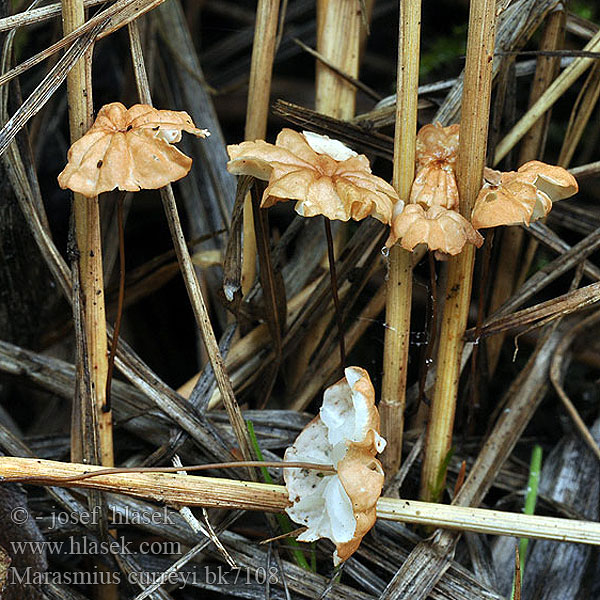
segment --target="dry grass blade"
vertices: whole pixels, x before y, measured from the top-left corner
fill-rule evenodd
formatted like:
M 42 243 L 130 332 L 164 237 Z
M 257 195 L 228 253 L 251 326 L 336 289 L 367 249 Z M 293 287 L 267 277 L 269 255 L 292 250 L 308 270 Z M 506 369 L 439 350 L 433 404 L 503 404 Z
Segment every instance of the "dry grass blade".
M 331 61 L 327 60 L 324 56 L 295 37 L 293 41 L 303 50 L 325 65 L 335 73 L 350 83 L 359 90 L 363 91 L 367 95 L 376 101 L 380 101 L 382 98 L 378 93 L 358 79 L 352 77 L 334 65 Z
M 502 233 L 502 244 L 494 287 L 490 298 L 489 313 L 494 312 L 513 294 L 517 276 L 516 267 L 523 246 L 524 234 L 523 230 L 515 227 L 508 227 Z M 520 149 L 518 165 L 520 165 L 542 156 L 550 120 L 551 110 L 527 132 Z M 558 73 L 560 62 L 557 58 L 538 56 L 536 63 L 536 68 L 529 95 L 529 106 L 532 106 L 552 82 Z M 564 44 L 565 26 L 565 12 L 560 6 L 548 15 L 540 43 L 540 50 L 552 50 L 560 47 Z M 500 352 L 504 339 L 502 335 L 488 341 L 487 345 L 489 374 L 493 374 L 500 356 Z
M 28 26 L 42 22 L 46 20 L 60 16 L 62 11 L 60 3 L 55 3 L 37 8 L 32 8 L 23 12 L 6 17 L 0 18 L 0 32 L 9 31 L 21 27 Z M 107 0 L 84 0 L 84 6 L 87 8 L 103 3 Z
M 600 228 L 599 228 L 576 244 L 569 250 L 554 260 L 547 264 L 538 271 L 523 284 L 512 297 L 499 308 L 496 315 L 504 315 L 520 306 L 532 297 L 550 283 L 569 270 L 573 268 L 580 262 L 600 247 Z
M 0 457 L 0 470 L 6 482 L 16 481 L 39 485 L 53 485 L 120 492 L 137 497 L 155 499 L 169 504 L 223 508 L 238 508 L 271 512 L 280 512 L 289 505 L 286 487 L 255 482 L 162 473 L 101 474 L 102 468 L 89 465 L 23 458 Z M 382 498 L 377 505 L 378 516 L 383 519 L 433 525 L 446 528 L 504 535 L 512 535 L 600 545 L 600 524 L 592 522 L 526 515 L 451 505 L 439 505 L 417 501 Z M 88 474 L 87 479 L 76 479 L 83 474 Z M 99 474 L 93 478 L 88 475 L 95 471 Z
M 538 241 L 555 252 L 563 254 L 573 248 L 568 244 L 545 224 L 538 222 L 534 222 L 525 230 Z M 600 269 L 588 260 L 585 260 L 579 264 L 583 265 L 583 271 L 586 276 L 593 280 L 600 280 Z
M 538 321 L 549 321 L 587 308 L 600 300 L 600 283 L 595 283 L 588 286 L 572 291 L 553 299 L 511 314 L 502 313 L 491 317 L 479 328 L 471 328 L 465 332 L 465 339 L 471 341 L 511 330 Z
M 200 331 L 227 411 L 243 458 L 248 461 L 254 458 L 247 430 L 219 349 L 199 283 L 184 236 L 173 191 L 170 184 L 160 190 L 161 197 L 169 228 L 195 318 Z M 132 59 L 140 101 L 152 105 L 150 90 L 145 67 L 139 34 L 136 23 L 131 23 L 129 29 Z M 255 471 L 249 470 L 250 476 L 256 478 Z
M 242 270 L 242 233 L 244 201 L 253 183 L 253 179 L 248 176 L 241 176 L 238 181 L 234 205 L 232 211 L 230 230 L 226 248 L 223 266 L 223 282 L 222 286 L 223 292 L 227 301 L 233 304 L 234 311 L 236 308 L 236 304 L 240 301 Z
M 565 140 L 556 164 L 563 165 L 569 165 L 572 159 L 576 149 L 588 125 L 592 113 L 600 96 L 600 62 L 593 65 L 573 107 L 565 135 Z M 600 54 L 596 57 L 600 60 Z
M 26 60 L 9 71 L 0 76 L 0 86 L 23 73 L 60 50 L 70 45 L 85 34 L 98 29 L 96 33 L 99 38 L 109 35 L 145 13 L 159 6 L 165 0 L 119 0 L 108 8 L 100 12 L 70 33 L 41 52 Z
M 597 177 L 600 173 L 600 160 L 592 163 L 571 168 L 570 171 L 576 178 L 580 179 L 593 177 Z
M 353 147 L 362 152 L 371 153 L 391 160 L 393 153 L 393 139 L 386 135 L 379 133 L 349 122 L 334 118 L 301 106 L 280 99 L 275 102 L 272 113 L 300 127 L 317 133 L 329 135 Z
M 286 303 L 285 288 L 280 272 L 275 272 L 272 260 L 267 212 L 260 208 L 262 186 L 256 180 L 251 190 L 251 211 L 254 221 L 253 233 L 255 237 L 259 263 L 259 279 L 263 294 L 264 313 L 272 342 L 274 347 L 275 359 L 262 379 L 260 394 L 261 400 L 260 406 L 265 407 L 271 395 L 282 359 L 282 334 L 286 325 L 287 307 Z
M 494 78 L 499 72 L 503 59 L 497 53 L 501 51 L 511 51 L 523 46 L 535 31 L 548 13 L 557 7 L 559 0 L 523 0 L 517 3 L 513 2 L 509 8 L 502 13 L 498 19 L 496 41 L 494 49 L 493 72 Z M 453 89 L 449 92 L 434 119 L 446 124 L 457 121 L 463 90 L 463 78 L 459 77 Z
M 566 91 L 594 62 L 593 58 L 579 57 L 557 77 L 549 88 L 527 112 L 498 145 L 495 154 L 493 164 L 497 164 L 524 135 L 529 129 Z M 583 49 L 594 53 L 600 49 L 600 32 L 598 32 Z
M 0 156 L 4 153 L 19 132 L 25 125 L 44 105 L 64 81 L 73 66 L 85 53 L 91 46 L 99 33 L 106 26 L 106 20 L 98 24 L 89 31 L 77 39 L 58 62 L 48 73 L 32 93 L 0 130 Z
M 565 392 L 562 381 L 565 375 L 566 367 L 565 363 L 567 359 L 566 354 L 569 347 L 577 337 L 582 335 L 589 331 L 600 322 L 600 311 L 596 311 L 584 319 L 563 337 L 556 349 L 550 367 L 550 379 L 565 408 L 569 414 L 584 440 L 600 461 L 600 448 L 579 414 L 575 406 Z

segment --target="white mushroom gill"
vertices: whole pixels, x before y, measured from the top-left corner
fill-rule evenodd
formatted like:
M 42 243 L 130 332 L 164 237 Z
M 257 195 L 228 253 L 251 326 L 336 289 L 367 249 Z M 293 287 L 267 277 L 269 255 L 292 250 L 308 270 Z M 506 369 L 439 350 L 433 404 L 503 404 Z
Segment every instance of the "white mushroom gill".
M 374 391 L 367 372 L 357 367 L 350 367 L 345 370 L 346 377 L 326 390 L 320 414 L 304 428 L 291 447 L 286 450 L 284 460 L 334 465 L 336 473 L 297 468 L 285 468 L 284 475 L 291 505 L 285 510 L 293 521 L 304 525 L 308 528 L 298 537 L 298 541 L 313 541 L 326 536 L 336 544 L 334 563 L 338 564 L 354 552 L 362 538 L 373 525 L 376 517 L 375 506 L 382 489 L 384 476 L 380 463 L 374 456 L 385 447 L 385 441 L 379 434 L 379 415 L 374 403 Z
M 302 133 L 310 147 L 319 154 L 326 154 L 338 161 L 343 161 L 359 155 L 355 152 L 338 140 L 332 139 L 325 135 L 322 135 L 307 131 L 303 131 Z

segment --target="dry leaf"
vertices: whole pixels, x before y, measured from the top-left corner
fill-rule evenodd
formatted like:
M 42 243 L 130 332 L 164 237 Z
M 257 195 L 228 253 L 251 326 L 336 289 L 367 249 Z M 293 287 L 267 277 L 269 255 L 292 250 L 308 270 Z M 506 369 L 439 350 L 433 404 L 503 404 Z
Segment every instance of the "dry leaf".
M 208 131 L 196 128 L 189 115 L 184 111 L 159 110 L 147 105 L 137 104 L 128 109 L 121 103 L 115 102 L 102 107 L 94 123 L 85 135 L 74 143 L 68 151 L 68 164 L 58 177 L 59 186 L 64 189 L 68 188 L 89 198 L 116 188 L 127 191 L 135 191 L 160 188 L 187 175 L 193 161 L 171 144 L 181 141 L 182 130 L 202 138 L 210 135 Z
M 262 199 L 261 207 L 269 207 L 280 201 L 296 200 L 295 211 L 305 217 L 323 215 L 331 219 L 346 221 L 350 219 L 360 220 L 370 215 L 387 224 L 391 221 L 392 208 L 398 197 L 393 187 L 382 179 L 372 174 L 368 159 L 363 155 L 358 155 L 336 140 L 314 134 L 301 134 L 289 129 L 283 129 L 278 136 L 275 145 L 260 140 L 228 146 L 228 152 L 231 159 L 227 166 L 228 171 L 237 175 L 251 175 L 269 182 Z

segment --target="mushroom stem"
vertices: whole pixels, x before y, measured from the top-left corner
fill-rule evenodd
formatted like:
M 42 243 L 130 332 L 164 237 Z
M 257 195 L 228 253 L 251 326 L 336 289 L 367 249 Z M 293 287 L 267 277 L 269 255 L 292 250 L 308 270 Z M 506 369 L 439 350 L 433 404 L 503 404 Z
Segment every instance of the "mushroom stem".
M 362 12 L 358 2 L 333 0 L 317 0 L 317 53 L 341 71 L 354 78 L 358 78 L 360 59 L 360 51 Z M 353 118 L 355 113 L 356 89 L 350 82 L 332 70 L 320 60 L 316 60 L 316 94 L 315 107 L 318 112 L 338 119 L 349 120 Z M 309 366 L 312 357 L 330 323 L 333 316 L 333 310 L 327 310 L 311 329 L 311 335 L 305 338 L 296 353 L 290 368 L 290 387 L 297 389 Z M 336 234 L 335 245 L 339 250 L 343 245 L 346 228 L 342 225 Z
M 78 358 L 84 363 L 78 373 L 90 378 L 91 405 L 84 408 L 92 413 L 88 419 L 84 414 L 74 414 L 71 443 L 71 455 L 74 460 L 81 460 L 84 456 L 91 461 L 95 454 L 102 465 L 111 466 L 113 462 L 112 414 L 106 403 L 106 387 L 108 367 L 107 350 L 107 337 L 105 311 L 100 220 L 98 198 L 87 198 L 75 192 L 73 199 L 73 208 L 78 256 L 77 264 L 83 301 L 82 308 L 82 322 L 85 339 L 82 355 Z M 67 78 L 68 109 L 71 142 L 78 140 L 91 125 L 93 112 L 91 74 L 92 49 L 74 65 Z M 85 22 L 85 13 L 83 0 L 63 0 L 62 5 L 64 34 L 67 35 Z M 88 440 L 87 427 L 88 422 L 94 423 L 96 441 Z M 74 411 L 83 404 L 74 402 Z
M 246 116 L 245 139 L 251 141 L 258 139 L 264 139 L 266 134 L 273 64 L 276 48 L 276 39 L 280 0 L 258 0 L 257 9 Z M 253 209 L 250 194 L 244 200 L 243 229 L 243 250 L 241 283 L 242 287 L 242 293 L 246 294 L 252 286 L 256 277 L 256 263 L 257 249 L 256 236 L 254 228 Z
M 111 386 L 114 367 L 123 314 L 125 290 L 125 270 L 126 272 L 125 257 L 124 226 L 124 203 L 126 192 L 120 192 L 117 202 L 117 220 L 118 234 L 119 256 L 119 287 L 118 294 L 117 313 L 114 326 L 111 346 L 108 358 L 108 367 L 106 383 L 106 407 L 111 410 Z
M 421 497 L 425 500 L 437 500 L 441 494 L 445 480 L 445 461 L 451 446 L 460 371 L 460 361 L 470 302 L 475 250 L 469 243 L 458 256 L 450 259 L 445 303 L 441 319 L 441 330 L 437 361 L 437 374 L 427 431 L 421 483 Z M 472 0 L 470 12 L 465 72 L 465 83 L 461 111 L 461 124 L 457 166 L 457 181 L 460 199 L 460 212 L 468 220 L 481 185 L 486 156 L 492 77 L 492 66 L 495 32 L 495 0 Z
M 345 337 L 344 338 L 343 320 L 339 301 L 337 277 L 335 263 L 335 258 L 334 245 L 330 222 L 328 218 L 324 216 L 323 219 L 325 229 L 328 252 L 328 257 L 331 285 L 331 289 L 334 306 L 338 328 L 338 334 L 341 366 L 344 367 L 346 362 Z
M 99 475 L 82 480 L 65 482 L 65 478 L 75 478 L 93 471 L 101 471 L 103 467 L 30 458 L 0 457 L 0 471 L 3 483 L 18 480 L 27 484 L 103 490 L 163 502 L 169 505 L 197 506 L 251 510 L 275 513 L 283 512 L 289 505 L 288 492 L 284 486 L 219 478 L 163 473 L 128 473 Z M 388 498 L 379 498 L 377 506 L 377 517 L 387 520 L 482 533 L 600 545 L 600 524 L 595 522 L 529 515 L 493 510 Z
M 397 243 L 390 249 L 386 307 L 386 325 L 384 347 L 382 396 L 380 407 L 382 434 L 388 444 L 382 456 L 382 462 L 388 477 L 392 477 L 398 470 L 401 460 L 409 344 L 410 340 L 410 323 L 412 292 L 412 255 Z M 421 0 L 401 0 L 400 7 L 396 116 L 394 155 L 393 184 L 401 200 L 408 200 L 414 177 L 417 119 L 421 8 Z

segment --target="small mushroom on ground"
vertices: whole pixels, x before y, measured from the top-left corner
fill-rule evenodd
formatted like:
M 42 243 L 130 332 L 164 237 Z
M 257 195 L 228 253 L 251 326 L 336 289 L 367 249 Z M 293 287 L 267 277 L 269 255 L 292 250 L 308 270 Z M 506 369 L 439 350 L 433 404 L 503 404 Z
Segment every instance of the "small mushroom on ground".
M 292 520 L 308 527 L 297 539 L 301 541 L 314 541 L 326 536 L 336 545 L 333 561 L 336 565 L 345 560 L 356 550 L 365 534 L 371 529 L 376 519 L 376 504 L 381 492 L 384 480 L 383 468 L 375 456 L 385 448 L 385 441 L 379 434 L 379 415 L 374 403 L 374 390 L 367 372 L 359 367 L 347 367 L 344 378 L 326 390 L 320 414 L 308 424 L 285 454 L 284 461 L 300 461 L 334 465 L 338 473 L 322 472 L 296 468 L 283 469 L 291 506 L 286 510 Z
M 486 180 L 476 200 L 472 214 L 472 224 L 477 229 L 486 228 L 504 225 L 528 224 L 548 215 L 554 202 L 570 197 L 578 191 L 578 185 L 574 177 L 567 171 L 561 167 L 549 165 L 539 161 L 530 161 L 521 166 L 517 172 L 509 172 L 503 173 L 486 169 L 485 176 Z
M 419 203 L 425 207 L 440 206 L 449 209 L 456 209 L 459 204 L 459 197 L 455 174 L 459 137 L 459 125 L 455 124 L 445 128 L 439 123 L 424 125 L 417 134 L 416 145 L 416 175 L 411 189 L 410 203 Z
M 207 130 L 197 128 L 188 114 L 182 111 L 159 110 L 147 105 L 137 104 L 128 109 L 118 101 L 106 105 L 101 108 L 94 123 L 84 136 L 75 142 L 68 151 L 68 163 L 58 177 L 59 186 L 64 189 L 68 188 L 85 196 L 92 197 L 116 188 L 127 191 L 135 191 L 160 188 L 187 175 L 193 161 L 171 144 L 181 141 L 182 130 L 201 138 L 210 135 Z
M 296 200 L 295 210 L 298 214 L 308 217 L 323 215 L 329 219 L 347 221 L 351 219 L 360 220 L 370 215 L 387 224 L 391 221 L 392 208 L 398 197 L 393 187 L 382 179 L 372 174 L 368 159 L 363 155 L 359 155 L 336 140 L 309 132 L 299 133 L 290 129 L 283 129 L 277 137 L 275 145 L 259 140 L 228 146 L 227 150 L 231 159 L 227 166 L 229 172 L 238 175 L 250 175 L 269 182 L 262 199 L 261 207 L 265 208 L 286 200 Z
M 408 204 L 400 214 L 394 217 L 392 224 L 392 230 L 385 247 L 390 247 L 400 238 L 402 247 L 411 252 L 418 244 L 426 244 L 429 250 L 436 251 L 436 258 L 444 258 L 444 255 L 455 255 L 460 253 L 467 242 L 479 247 L 483 244 L 483 238 L 464 217 L 456 211 L 447 209 L 441 206 L 432 206 L 426 210 L 419 204 Z

